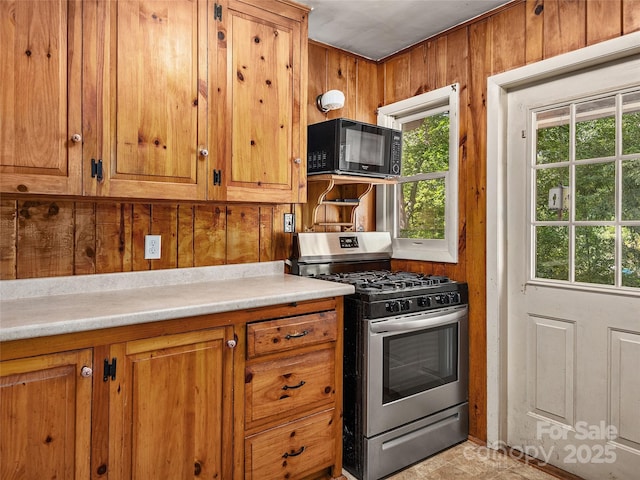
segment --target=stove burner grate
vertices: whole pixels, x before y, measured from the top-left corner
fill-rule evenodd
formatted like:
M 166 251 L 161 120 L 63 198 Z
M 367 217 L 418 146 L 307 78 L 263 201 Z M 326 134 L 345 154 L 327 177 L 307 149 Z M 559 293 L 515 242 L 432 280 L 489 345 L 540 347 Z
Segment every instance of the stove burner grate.
M 355 286 L 357 290 L 373 292 L 401 291 L 407 289 L 431 287 L 452 282 L 448 277 L 428 274 L 399 271 L 395 272 L 384 270 L 369 271 L 326 274 L 315 277 L 324 280 L 333 281 L 351 284 Z

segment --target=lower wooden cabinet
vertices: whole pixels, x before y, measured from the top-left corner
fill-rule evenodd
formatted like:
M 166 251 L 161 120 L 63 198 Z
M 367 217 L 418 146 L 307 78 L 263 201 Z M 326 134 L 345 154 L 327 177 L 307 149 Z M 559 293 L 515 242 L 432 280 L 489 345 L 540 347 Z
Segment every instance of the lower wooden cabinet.
M 92 349 L 78 350 L 0 362 L 0 477 L 4 480 L 90 479 L 90 462 L 89 449 L 91 432 L 92 360 Z
M 330 409 L 265 431 L 252 436 L 247 437 L 245 450 L 246 468 L 245 479 L 299 479 L 335 465 L 335 449 L 337 440 L 341 442 L 341 438 L 336 438 L 334 422 L 338 421 L 335 409 Z
M 332 347 L 254 364 L 246 367 L 245 423 L 249 425 L 276 416 L 281 416 L 284 412 L 291 417 L 299 416 L 315 406 L 333 405 L 336 393 L 335 384 L 335 364 L 334 359 L 335 351 Z
M 92 341 L 96 348 L 0 361 L 0 424 L 1 478 L 5 480 L 82 479 L 96 478 L 108 474 L 108 478 L 128 480 L 203 478 L 233 479 L 232 438 L 232 374 L 234 338 L 234 327 L 219 327 L 197 331 L 149 337 L 103 346 L 99 345 L 99 333 Z M 108 357 L 102 359 L 99 352 L 108 352 Z M 95 467 L 92 472 L 90 461 L 93 455 Z
M 333 310 L 247 324 L 247 348 L 244 380 L 245 402 L 245 448 L 244 478 L 254 480 L 325 478 L 342 478 L 342 347 L 342 315 Z
M 117 360 L 117 375 L 115 380 L 110 380 L 109 450 L 110 468 L 113 478 L 134 480 L 203 478 L 216 479 L 232 478 L 230 456 L 223 451 L 225 444 L 230 445 L 231 417 L 232 351 L 226 344 L 226 338 L 233 338 L 232 328 L 217 328 L 208 330 L 133 341 L 112 346 L 110 357 Z
M 304 302 L 63 335 L 5 342 L 0 345 L 0 478 L 8 480 L 40 480 L 46 478 L 73 480 L 98 479 L 133 480 L 203 478 L 224 480 L 313 479 L 341 478 L 342 464 L 342 298 L 329 298 Z

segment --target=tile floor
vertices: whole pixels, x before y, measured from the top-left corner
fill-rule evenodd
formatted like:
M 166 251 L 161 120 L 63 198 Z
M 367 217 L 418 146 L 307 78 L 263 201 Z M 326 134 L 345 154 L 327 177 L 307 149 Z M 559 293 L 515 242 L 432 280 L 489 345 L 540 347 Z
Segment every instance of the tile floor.
M 424 461 L 408 468 L 391 476 L 386 480 L 414 480 L 419 479 L 442 480 L 557 480 L 557 478 L 521 461 L 519 461 L 504 454 L 487 448 L 470 441 L 467 441 L 451 448 Z M 350 480 L 355 478 L 345 472 L 346 477 Z

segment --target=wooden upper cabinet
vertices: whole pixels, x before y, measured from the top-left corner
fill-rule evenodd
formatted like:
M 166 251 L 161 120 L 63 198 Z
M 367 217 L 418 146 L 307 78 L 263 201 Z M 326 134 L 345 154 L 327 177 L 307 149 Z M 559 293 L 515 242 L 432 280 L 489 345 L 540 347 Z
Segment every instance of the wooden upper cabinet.
M 206 89 L 208 12 L 206 0 L 174 0 L 170 1 L 127 0 L 98 2 L 97 27 L 98 49 L 104 60 L 99 64 L 96 80 L 102 85 L 97 91 L 98 125 L 98 153 L 94 160 L 102 160 L 102 181 L 92 175 L 91 166 L 85 158 L 85 194 L 160 199 L 206 199 L 207 131 L 207 93 Z
M 0 191 L 10 193 L 65 194 L 81 194 L 82 130 L 82 17 L 83 2 L 56 0 L 43 2 L 2 0 L 0 4 L 0 143 Z
M 209 81 L 216 85 L 217 129 L 211 131 L 210 145 L 217 145 L 216 154 L 212 161 L 208 198 L 214 200 L 295 203 L 306 201 L 306 86 L 307 64 L 307 8 L 289 1 L 265 0 L 228 0 L 221 3 L 221 17 L 216 22 L 217 68 L 209 71 L 216 76 Z

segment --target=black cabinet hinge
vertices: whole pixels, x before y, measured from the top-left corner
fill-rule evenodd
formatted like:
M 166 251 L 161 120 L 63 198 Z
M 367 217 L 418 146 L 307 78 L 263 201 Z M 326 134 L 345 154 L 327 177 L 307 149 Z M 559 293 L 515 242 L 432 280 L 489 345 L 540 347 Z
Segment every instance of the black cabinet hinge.
M 98 160 L 97 163 L 95 159 L 91 159 L 91 177 L 93 178 L 97 178 L 97 181 L 100 182 L 103 180 L 103 164 L 102 160 Z
M 214 20 L 217 19 L 220 21 L 222 21 L 222 5 L 215 3 L 214 6 Z
M 222 171 L 220 170 L 215 170 L 214 168 L 213 173 L 213 185 L 216 186 L 221 186 L 222 184 Z
M 115 356 L 110 364 L 108 359 L 104 359 L 104 366 L 103 381 L 106 382 L 111 378 L 111 380 L 116 380 L 116 372 L 117 362 Z

